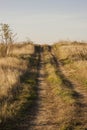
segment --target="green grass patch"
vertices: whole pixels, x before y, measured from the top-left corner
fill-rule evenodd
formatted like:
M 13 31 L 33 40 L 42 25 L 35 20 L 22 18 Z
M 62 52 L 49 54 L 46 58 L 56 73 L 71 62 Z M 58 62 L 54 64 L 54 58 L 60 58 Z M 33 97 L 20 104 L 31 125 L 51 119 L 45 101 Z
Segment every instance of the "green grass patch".
M 53 86 L 54 88 L 54 92 L 59 96 L 60 96 L 63 101 L 67 103 L 71 104 L 75 103 L 74 92 L 75 91 L 71 90 L 68 86 L 65 86 L 69 83 L 65 84 L 64 82 L 64 79 L 62 78 L 61 77 L 59 73 L 59 72 L 56 71 L 56 67 L 55 64 L 51 64 L 50 62 L 49 63 L 47 62 L 46 62 L 46 63 L 45 66 L 46 76 L 47 82 Z M 45 61 L 47 61 L 47 59 L 49 58 L 49 60 L 48 61 L 51 61 L 50 59 L 52 59 L 50 58 L 52 57 L 48 56 L 43 57 L 45 58 Z
M 62 59 L 59 61 L 63 64 L 62 65 L 70 64 L 74 62 L 69 58 L 65 58 L 67 59 Z

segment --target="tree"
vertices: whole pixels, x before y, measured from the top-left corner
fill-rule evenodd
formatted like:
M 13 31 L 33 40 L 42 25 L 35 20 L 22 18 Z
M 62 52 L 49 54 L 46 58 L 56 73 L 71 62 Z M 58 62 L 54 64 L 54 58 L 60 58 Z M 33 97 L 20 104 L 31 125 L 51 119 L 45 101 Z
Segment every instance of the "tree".
M 11 28 L 10 30 L 10 26 L 7 24 L 0 24 L 0 30 L 1 42 L 6 45 L 6 55 L 8 55 L 10 50 L 10 46 L 12 45 L 14 41 L 14 36 L 15 38 L 16 34 L 13 34 Z

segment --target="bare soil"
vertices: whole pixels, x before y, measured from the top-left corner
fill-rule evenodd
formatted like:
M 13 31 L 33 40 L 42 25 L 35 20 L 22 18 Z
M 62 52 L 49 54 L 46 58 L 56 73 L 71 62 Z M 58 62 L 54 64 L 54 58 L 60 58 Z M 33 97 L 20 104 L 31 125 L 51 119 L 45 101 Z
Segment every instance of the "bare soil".
M 37 101 L 38 107 L 37 114 L 32 116 L 34 117 L 31 119 L 34 119 L 30 122 L 30 126 L 29 130 L 58 130 L 58 108 L 59 110 L 58 105 L 57 99 L 55 94 L 54 96 L 52 89 L 50 85 L 47 85 L 46 81 L 45 80 L 44 65 L 43 60 L 41 60 L 40 64 L 40 68 L 38 82 L 39 80 L 38 91 L 38 97 Z

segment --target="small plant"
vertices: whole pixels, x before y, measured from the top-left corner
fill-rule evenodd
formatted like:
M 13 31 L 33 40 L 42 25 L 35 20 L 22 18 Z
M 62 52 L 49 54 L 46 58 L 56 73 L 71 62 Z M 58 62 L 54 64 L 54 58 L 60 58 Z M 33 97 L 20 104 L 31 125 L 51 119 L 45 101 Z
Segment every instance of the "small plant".
M 9 25 L 7 24 L 2 24 L 4 23 L 0 24 L 0 31 L 1 35 L 0 33 L 1 39 L 1 43 L 5 45 L 5 55 L 8 55 L 10 50 L 10 48 L 14 41 L 14 36 L 15 38 L 16 34 L 13 34 L 12 30 L 11 30 Z

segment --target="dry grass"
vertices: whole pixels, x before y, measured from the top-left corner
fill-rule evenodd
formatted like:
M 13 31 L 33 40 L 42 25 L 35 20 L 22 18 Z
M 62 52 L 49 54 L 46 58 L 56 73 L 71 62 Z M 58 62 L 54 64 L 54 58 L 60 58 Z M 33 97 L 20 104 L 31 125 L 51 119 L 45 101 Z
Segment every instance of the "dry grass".
M 27 56 L 27 54 L 31 54 L 34 53 L 34 45 L 30 43 L 31 44 L 27 43 L 22 43 L 24 44 L 20 43 L 18 44 L 13 44 L 9 46 L 9 54 L 7 55 L 12 56 L 18 56 L 26 54 Z M 5 56 L 6 48 L 6 46 L 2 44 L 0 44 L 0 57 Z
M 57 56 L 58 56 L 60 60 L 64 60 L 68 59 L 73 60 L 83 60 L 87 59 L 87 55 L 86 57 L 87 53 L 87 45 L 83 43 L 81 44 L 82 43 L 78 44 L 80 43 L 74 44 L 75 43 L 70 43 L 68 44 L 55 44 L 53 47 L 55 51 Z
M 1 73 L 0 80 L 0 103 L 1 101 L 0 110 L 0 121 L 2 122 L 6 120 L 6 118 L 9 118 L 13 116 L 17 111 L 15 110 L 15 106 L 17 102 L 14 103 L 14 99 L 16 98 L 18 93 L 19 93 L 21 86 L 20 80 L 20 76 L 24 74 L 23 73 L 27 70 L 27 62 L 23 61 L 19 59 L 9 57 L 8 59 L 7 57 L 5 58 L 0 59 L 0 75 Z M 23 69 L 21 68 L 23 67 Z M 22 64 L 22 67 L 21 66 Z
M 30 86 L 29 85 L 27 86 L 26 84 L 26 86 L 20 81 L 20 77 L 25 74 L 26 71 L 31 71 L 31 68 L 28 68 L 29 62 L 29 57 L 31 57 L 30 55 L 34 53 L 34 45 L 29 44 L 25 44 L 23 45 L 14 45 L 12 46 L 10 51 L 9 56 L 7 56 L 3 57 L 3 55 L 4 51 L 2 51 L 0 59 L 0 123 L 6 122 L 5 121 L 6 119 L 14 117 L 21 108 L 26 101 L 26 97 L 30 96 L 29 94 L 31 90 Z M 21 58 L 21 55 L 28 55 L 28 58 Z M 3 45 L 0 45 L 1 49 Z M 26 96 L 25 95 L 26 93 Z
M 20 59 L 15 58 L 13 57 L 14 58 L 10 57 L 6 57 L 4 58 L 0 58 L 0 93 L 1 91 L 0 96 L 1 98 L 1 95 L 7 95 L 7 91 L 12 88 L 13 85 L 17 82 L 21 83 L 20 82 L 19 77 L 26 71 L 27 67 L 27 62 Z
M 57 44 L 53 46 L 53 50 L 52 50 L 55 55 L 56 55 L 57 59 L 59 62 L 60 67 L 63 73 L 66 77 L 67 79 L 68 77 L 69 81 L 72 81 L 74 90 L 78 93 L 79 96 L 77 96 L 77 103 L 81 104 L 83 105 L 78 105 L 77 109 L 78 113 L 77 111 L 78 114 L 76 114 L 77 118 L 77 119 L 80 123 L 76 126 L 76 130 L 79 129 L 85 129 L 83 130 L 87 129 L 86 120 L 87 118 L 86 119 L 87 110 L 86 112 L 87 106 L 87 44 L 82 43 L 78 43 L 72 44 L 74 43 L 70 43 L 68 44 Z
M 60 63 L 62 63 L 64 70 L 65 68 L 65 73 L 70 77 L 73 79 L 74 79 L 80 83 L 81 83 L 81 85 L 86 87 L 87 89 L 87 44 L 82 43 L 78 43 L 74 44 L 72 43 L 68 43 L 70 44 L 55 44 L 53 48 L 53 51 L 56 55 L 60 61 Z
M 66 64 L 64 67 L 65 72 L 68 77 L 75 80 L 77 82 L 81 84 L 81 86 L 86 88 L 87 90 L 87 61 L 76 61 L 71 64 Z
M 34 53 L 34 45 L 30 44 L 26 44 L 22 46 L 19 45 L 19 46 L 15 48 L 10 51 L 10 55 L 14 55 L 19 56 L 17 55 L 22 55 L 27 54 L 25 55 Z M 20 50 L 20 51 L 19 52 L 19 50 Z
M 55 96 L 57 96 L 56 104 L 57 103 L 58 103 L 59 109 L 59 111 L 55 114 L 58 114 L 58 119 L 59 129 L 64 130 L 73 129 L 75 125 L 74 123 L 78 122 L 75 119 L 76 110 L 75 106 L 76 102 L 74 97 L 73 96 L 74 92 L 73 89 L 70 88 L 64 83 L 63 78 L 62 80 L 58 71 L 57 73 L 57 68 L 55 67 L 55 63 L 53 64 L 51 63 L 52 57 L 49 52 L 46 51 L 44 54 L 45 68 L 46 75 L 46 79 L 48 83 L 48 85 L 50 85 L 53 92 Z
M 47 74 L 47 78 L 48 82 L 49 82 L 54 85 L 55 85 L 56 91 L 59 96 L 61 96 L 61 97 L 65 102 L 70 103 L 74 103 L 74 99 L 72 95 L 73 95 L 73 90 L 69 88 L 68 89 L 68 85 L 67 87 L 63 82 L 63 80 L 60 76 L 59 72 L 57 72 L 57 68 L 55 66 L 55 61 L 52 65 L 51 60 L 53 60 L 53 58 L 50 54 L 49 51 L 48 53 L 44 55 L 45 59 L 46 66 L 45 64 L 45 66 Z

